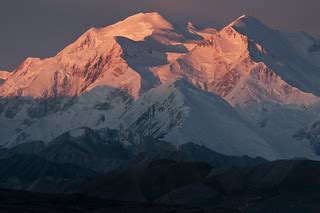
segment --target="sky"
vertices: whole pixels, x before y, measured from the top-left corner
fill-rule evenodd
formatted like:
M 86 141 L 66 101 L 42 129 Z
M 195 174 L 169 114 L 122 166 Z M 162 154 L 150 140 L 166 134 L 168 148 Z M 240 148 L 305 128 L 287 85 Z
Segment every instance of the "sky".
M 148 12 L 155 11 L 172 21 L 182 24 L 190 21 L 197 25 L 209 27 L 220 28 L 243 14 L 250 15 L 257 18 L 269 26 L 275 28 L 287 31 L 304 31 L 316 37 L 320 38 L 320 1 L 318 0 L 0 0 L 0 70 L 12 70 L 18 66 L 26 57 L 38 57 L 43 58 L 52 56 L 74 40 L 91 27 L 103 27 L 140 12 Z

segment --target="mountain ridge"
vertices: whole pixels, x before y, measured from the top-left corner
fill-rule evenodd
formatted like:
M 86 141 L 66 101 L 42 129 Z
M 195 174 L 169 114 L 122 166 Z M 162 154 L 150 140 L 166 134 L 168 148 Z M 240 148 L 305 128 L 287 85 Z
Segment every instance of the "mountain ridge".
M 320 55 L 317 46 L 318 40 L 300 33 L 287 33 L 273 30 L 254 18 L 247 16 L 240 17 L 219 31 L 211 30 L 199 30 L 191 25 L 184 26 L 173 24 L 157 13 L 140 13 L 110 26 L 98 29 L 92 28 L 53 57 L 47 59 L 27 58 L 0 86 L 0 127 L 6 130 L 0 138 L 2 146 L 10 146 L 31 141 L 41 141 L 48 142 L 68 131 L 84 127 L 96 129 L 103 128 L 122 129 L 157 138 L 162 138 L 180 144 L 191 142 L 201 143 L 223 154 L 236 155 L 262 156 L 268 159 L 277 159 L 299 157 L 318 159 L 312 143 L 297 140 L 294 136 L 298 131 L 314 122 L 314 115 L 320 111 L 318 83 L 320 79 L 318 59 Z M 229 134 L 230 128 L 235 130 Z

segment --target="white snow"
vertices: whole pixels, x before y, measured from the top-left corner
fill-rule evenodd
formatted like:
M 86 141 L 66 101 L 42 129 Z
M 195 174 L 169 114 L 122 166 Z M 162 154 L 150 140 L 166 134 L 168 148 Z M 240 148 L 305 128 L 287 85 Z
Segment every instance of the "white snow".
M 5 80 L 11 75 L 11 72 L 5 71 L 0 71 L 0 79 Z
M 85 135 L 86 132 L 85 129 L 75 129 L 77 130 L 73 130 L 69 132 L 69 135 L 72 137 L 77 138 L 82 136 Z
M 0 118 L 1 134 L 0 138 L 7 147 L 32 140 L 41 140 L 48 142 L 67 131 L 76 130 L 69 135 L 76 138 L 84 134 L 81 128 L 85 126 L 97 129 L 105 127 L 122 128 L 157 137 L 179 144 L 191 141 L 205 145 L 219 152 L 230 155 L 262 156 L 268 159 L 302 157 L 317 159 L 310 144 L 298 141 L 292 136 L 299 130 L 313 123 L 320 111 L 319 97 L 320 93 L 320 54 L 317 48 L 319 41 L 303 33 L 287 33 L 271 29 L 252 17 L 242 16 L 219 31 L 212 29 L 199 30 L 190 23 L 184 28 L 171 23 L 157 13 L 140 13 L 115 24 L 100 29 L 92 28 L 85 33 L 76 41 L 50 59 L 27 58 L 13 73 L 0 72 L 0 77 L 6 81 L 0 86 L 0 96 L 4 98 L 15 96 L 31 97 L 35 99 L 58 98 L 61 102 L 62 107 L 41 118 L 29 118 L 27 115 L 33 103 L 18 104 L 19 112 L 12 120 L 4 115 L 16 108 L 10 106 L 6 107 Z M 63 107 L 73 96 L 77 97 L 68 109 Z M 23 124 L 26 118 L 31 120 L 29 125 Z

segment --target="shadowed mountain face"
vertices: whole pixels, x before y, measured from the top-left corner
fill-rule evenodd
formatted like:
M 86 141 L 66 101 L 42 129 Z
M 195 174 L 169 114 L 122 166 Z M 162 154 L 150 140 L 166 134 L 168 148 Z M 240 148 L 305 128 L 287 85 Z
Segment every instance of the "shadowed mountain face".
M 101 205 L 104 200 L 117 200 L 120 210 L 127 211 L 131 207 L 136 211 L 145 211 L 148 204 L 156 212 L 174 208 L 171 212 L 197 211 L 230 211 L 216 208 L 231 208 L 247 212 L 302 212 L 313 212 L 318 207 L 320 167 L 318 161 L 290 160 L 295 159 L 319 160 L 318 115 L 320 111 L 319 97 L 320 67 L 320 42 L 304 33 L 290 33 L 274 30 L 252 17 L 243 15 L 219 31 L 212 29 L 199 29 L 190 23 L 186 27 L 171 23 L 158 13 L 141 13 L 114 24 L 100 29 L 92 28 L 56 55 L 48 59 L 28 58 L 12 73 L 0 71 L 0 187 L 58 194 L 54 195 L 43 195 L 50 200 L 41 200 L 37 207 L 46 209 L 62 193 L 69 193 L 65 198 L 77 202 L 82 199 L 88 203 L 79 205 L 89 209 L 94 196 L 101 208 L 119 208 Z M 67 200 L 65 210 L 77 208 Z M 24 192 L 2 192 L 25 196 Z M 38 194 L 30 194 L 35 200 L 39 199 Z M 23 208 L 30 206 L 31 198 Z M 81 193 L 80 198 L 71 193 Z M 11 208 L 9 201 L 3 205 Z M 66 202 L 58 199 L 57 203 Z M 270 162 L 266 160 L 283 160 Z
M 215 212 L 267 212 L 271 210 L 285 212 L 313 212 L 318 208 L 320 185 L 318 178 L 320 174 L 320 165 L 318 161 L 298 160 L 268 162 L 261 158 L 227 156 L 218 153 L 204 146 L 188 143 L 175 148 L 171 143 L 151 138 L 140 137 L 132 134 L 125 134 L 116 130 L 106 129 L 94 130 L 87 128 L 81 128 L 63 134 L 47 144 L 38 141 L 16 146 L 11 149 L 0 149 L 0 188 L 15 189 L 57 194 L 35 194 L 17 191 L 0 190 L 0 196 L 8 196 L 0 201 L 0 206 L 11 211 L 27 208 L 55 211 L 50 209 L 53 202 L 64 210 L 71 210 L 83 208 L 80 212 L 88 208 L 92 208 L 99 212 L 106 209 L 116 212 L 120 210 L 126 212 L 129 208 L 133 211 L 166 211 L 170 209 L 185 212 L 202 212 L 206 209 Z M 18 202 L 24 200 L 23 204 Z
M 1 170 L 0 186 L 4 188 L 8 188 L 22 190 L 28 190 L 40 192 L 50 192 L 59 193 L 63 192 L 67 190 L 71 181 L 76 182 L 87 178 L 91 178 L 99 174 L 91 170 L 82 168 L 78 166 L 70 164 L 59 164 L 52 162 L 40 157 L 33 155 L 21 155 L 15 154 L 11 156 L 0 160 Z
M 49 212 L 70 211 L 85 212 L 89 209 L 96 212 L 104 211 L 113 212 L 146 212 L 150 211 L 157 212 L 166 212 L 170 210 L 177 212 L 266 212 L 274 211 L 289 212 L 316 212 L 319 208 L 319 190 L 320 184 L 318 180 L 320 168 L 318 162 L 308 161 L 279 161 L 261 164 L 253 167 L 241 167 L 211 168 L 207 163 L 178 162 L 167 160 L 158 160 L 145 165 L 107 174 L 93 179 L 83 186 L 82 194 L 71 195 L 61 194 L 40 194 L 20 191 L 6 190 L 0 190 L 0 207 L 7 212 L 26 211 L 30 209 Z M 147 200 L 153 200 L 152 204 Z
M 253 159 L 247 156 L 239 157 L 229 156 L 225 156 L 211 150 L 204 146 L 200 146 L 192 143 L 189 143 L 182 145 L 179 147 L 179 151 L 183 153 L 187 156 L 189 156 L 186 158 L 190 161 L 206 162 L 209 164 L 214 167 L 218 167 L 235 166 L 243 167 L 257 165 L 255 164 L 266 162 L 266 160 L 262 158 L 258 157 Z
M 69 163 L 80 166 L 86 168 L 95 170 L 101 172 L 106 172 L 113 169 L 132 158 L 133 154 L 126 149 L 118 140 L 118 138 L 111 138 L 107 141 L 101 137 L 97 131 L 94 131 L 88 128 L 84 128 L 76 130 L 64 134 L 55 139 L 47 145 L 45 149 L 38 153 L 41 156 L 51 161 L 59 163 Z M 105 135 L 109 137 L 113 137 L 113 132 L 109 129 L 105 130 Z M 119 132 L 115 131 L 115 135 Z
M 189 144 L 181 151 L 170 143 L 147 137 L 142 137 L 132 134 L 110 129 L 93 130 L 89 128 L 80 128 L 63 134 L 47 144 L 41 141 L 37 141 L 21 144 L 9 149 L 0 149 L 0 164 L 3 165 L 2 170 L 3 173 L 1 183 L 2 187 L 44 192 L 56 192 L 77 191 L 77 187 L 84 184 L 93 177 L 109 172 L 121 170 L 135 166 L 143 166 L 154 161 L 165 159 L 181 162 L 206 162 L 210 165 L 217 165 L 221 166 L 238 165 L 246 166 L 254 165 L 265 161 L 262 159 L 254 159 L 246 157 L 231 157 L 216 153 L 207 148 L 196 145 Z M 197 156 L 208 152 L 213 154 L 210 156 L 205 154 L 201 159 Z M 189 154 L 193 148 L 198 150 L 196 154 Z M 199 172 L 195 167 L 195 176 Z
M 271 210 L 285 212 L 314 212 L 319 207 L 318 202 L 319 189 L 320 185 L 318 178 L 320 167 L 319 162 L 305 161 L 279 161 L 261 164 L 253 167 L 238 167 L 210 168 L 210 166 L 205 164 L 176 162 L 168 161 L 154 161 L 143 166 L 134 167 L 118 172 L 114 172 L 98 178 L 89 183 L 81 192 L 92 196 L 110 199 L 114 197 L 121 200 L 150 201 L 163 204 L 203 207 L 224 207 L 238 209 L 244 212 L 268 212 Z
M 269 160 L 298 158 L 319 159 L 318 144 L 304 137 L 294 137 L 300 132 L 310 127 L 316 120 L 315 115 L 319 114 L 319 99 L 320 63 L 319 40 L 304 33 L 290 33 L 274 30 L 252 17 L 242 16 L 220 30 L 208 29 L 199 29 L 190 23 L 186 27 L 172 23 L 158 13 L 140 13 L 112 25 L 101 28 L 91 28 L 71 44 L 52 57 L 47 59 L 27 58 L 12 74 L 1 70 L 0 77 L 4 82 L 0 86 L 0 142 L 3 147 L 10 147 L 32 141 L 42 141 L 46 144 L 66 132 L 85 127 L 96 129 L 110 128 L 167 141 L 175 145 L 180 145 L 190 142 L 203 145 L 219 153 L 232 156 L 262 157 Z
M 90 184 L 79 192 L 95 196 L 102 197 L 109 199 L 144 201 L 152 201 L 161 196 L 177 188 L 196 182 L 201 181 L 210 172 L 211 168 L 209 164 L 193 163 L 177 162 L 169 160 L 158 160 L 135 167 L 131 167 L 127 169 L 113 172 L 104 177 L 98 178 L 91 186 Z

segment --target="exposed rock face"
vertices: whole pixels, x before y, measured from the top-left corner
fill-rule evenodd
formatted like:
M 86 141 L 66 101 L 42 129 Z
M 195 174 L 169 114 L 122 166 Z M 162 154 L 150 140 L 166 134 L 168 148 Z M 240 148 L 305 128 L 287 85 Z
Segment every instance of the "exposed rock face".
M 5 74 L 5 79 L 0 88 L 0 126 L 1 132 L 0 137 L 1 145 L 10 147 L 20 143 L 34 141 L 42 141 L 47 143 L 65 132 L 84 127 L 95 129 L 112 128 L 167 140 L 179 144 L 193 142 L 205 145 L 220 153 L 231 155 L 248 155 L 252 157 L 261 156 L 268 159 L 278 159 L 298 157 L 318 159 L 312 143 L 305 143 L 292 136 L 298 131 L 313 123 L 320 110 L 319 106 L 320 57 L 317 40 L 303 33 L 285 33 L 271 29 L 252 17 L 242 16 L 219 31 L 211 29 L 200 30 L 191 24 L 184 26 L 174 25 L 157 13 L 140 13 L 110 26 L 99 29 L 93 28 L 84 33 L 81 37 L 54 56 L 46 59 L 28 58 L 12 73 L 0 72 L 0 77 Z

